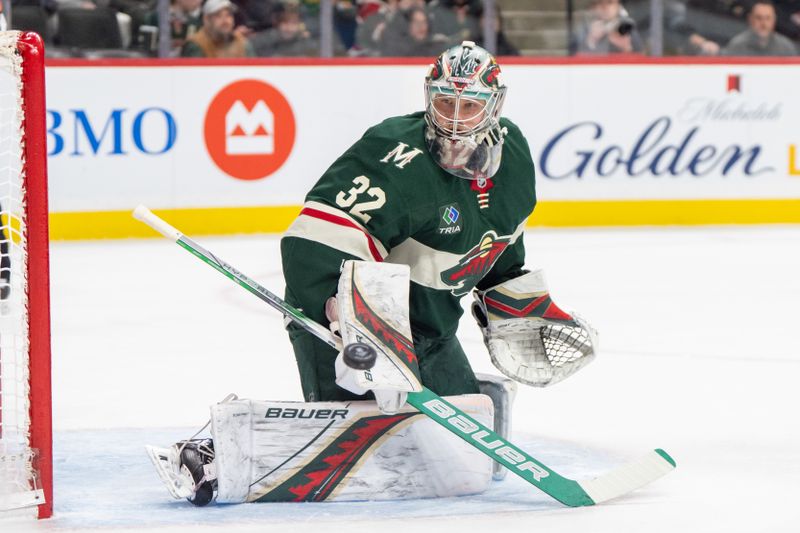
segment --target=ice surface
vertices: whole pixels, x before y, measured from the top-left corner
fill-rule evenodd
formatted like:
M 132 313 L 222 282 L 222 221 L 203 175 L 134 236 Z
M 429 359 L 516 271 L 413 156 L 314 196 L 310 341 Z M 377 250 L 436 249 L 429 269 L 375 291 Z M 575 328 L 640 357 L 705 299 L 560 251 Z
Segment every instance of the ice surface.
M 254 504 L 192 508 L 188 503 L 171 500 L 146 459 L 143 443 L 165 445 L 189 435 L 206 421 L 208 405 L 233 391 L 245 398 L 300 399 L 299 382 L 281 320 L 272 309 L 172 243 L 162 240 L 56 242 L 51 248 L 55 429 L 55 519 L 43 522 L 0 522 L 0 531 L 250 531 L 441 532 L 490 531 L 504 532 L 722 533 L 793 532 L 800 531 L 800 424 L 800 349 L 797 342 L 800 294 L 800 227 L 729 227 L 713 228 L 582 230 L 531 230 L 525 235 L 529 267 L 544 267 L 554 299 L 562 308 L 578 311 L 600 330 L 601 352 L 597 360 L 575 376 L 549 389 L 521 388 L 514 412 L 514 441 L 566 476 L 582 477 L 597 474 L 659 446 L 667 450 L 679 463 L 676 472 L 633 494 L 594 508 L 567 509 L 511 475 L 485 494 L 473 497 L 386 503 Z M 282 294 L 277 237 L 198 238 L 202 244 L 278 294 Z M 476 371 L 493 371 L 476 329 L 467 315 L 459 333 Z

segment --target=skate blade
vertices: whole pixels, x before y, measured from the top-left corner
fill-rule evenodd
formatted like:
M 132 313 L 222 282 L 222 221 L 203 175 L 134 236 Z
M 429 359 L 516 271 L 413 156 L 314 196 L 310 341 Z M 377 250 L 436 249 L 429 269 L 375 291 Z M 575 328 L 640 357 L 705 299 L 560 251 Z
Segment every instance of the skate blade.
M 146 445 L 145 449 L 160 478 L 167 488 L 170 494 L 176 499 L 184 499 L 190 497 L 193 493 L 193 482 L 188 481 L 179 471 L 176 450 L 170 448 L 162 448 Z

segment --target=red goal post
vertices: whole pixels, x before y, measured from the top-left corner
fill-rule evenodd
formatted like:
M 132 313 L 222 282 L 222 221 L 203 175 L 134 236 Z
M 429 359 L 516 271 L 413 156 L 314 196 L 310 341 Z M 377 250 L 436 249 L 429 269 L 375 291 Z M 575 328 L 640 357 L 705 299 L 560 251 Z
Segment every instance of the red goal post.
M 49 253 L 44 61 L 44 49 L 41 38 L 33 32 L 0 32 L 0 217 L 2 264 L 0 268 L 0 340 L 0 517 L 8 510 L 38 507 L 38 518 L 46 518 L 52 515 L 53 503 L 52 459 L 52 403 L 50 373 Z

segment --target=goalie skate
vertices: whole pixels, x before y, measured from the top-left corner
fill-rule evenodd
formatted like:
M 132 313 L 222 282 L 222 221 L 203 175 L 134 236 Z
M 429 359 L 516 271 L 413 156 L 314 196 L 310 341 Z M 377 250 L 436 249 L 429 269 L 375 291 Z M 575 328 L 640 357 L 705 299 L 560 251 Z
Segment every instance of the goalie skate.
M 177 451 L 174 447 L 168 448 L 162 448 L 149 445 L 145 445 L 145 449 L 160 478 L 167 488 L 172 497 L 176 499 L 182 499 L 187 498 L 192 495 L 194 484 L 192 477 L 188 472 L 181 472 Z
M 195 505 L 200 506 L 206 505 L 213 500 L 216 490 L 216 476 L 213 462 L 214 454 L 213 445 L 211 439 L 200 439 L 179 442 L 169 448 L 160 448 L 147 445 L 145 449 L 159 476 L 172 496 L 176 499 L 186 499 Z

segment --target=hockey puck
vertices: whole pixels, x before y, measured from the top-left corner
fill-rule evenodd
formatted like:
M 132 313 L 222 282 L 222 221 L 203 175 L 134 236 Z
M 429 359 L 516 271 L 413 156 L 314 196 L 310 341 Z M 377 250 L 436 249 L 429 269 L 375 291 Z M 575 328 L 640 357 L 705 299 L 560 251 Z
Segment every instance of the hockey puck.
M 365 344 L 356 342 L 346 345 L 343 351 L 343 362 L 349 367 L 358 370 L 367 370 L 372 368 L 375 364 L 377 357 L 377 353 L 372 347 Z

